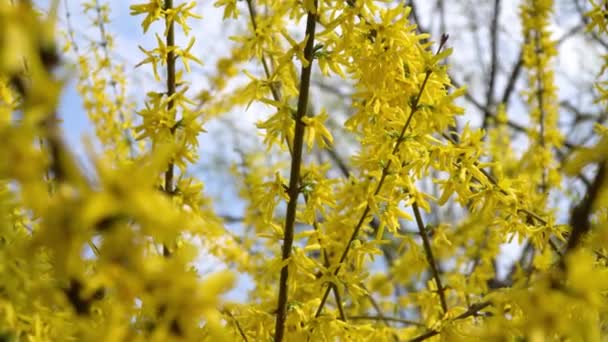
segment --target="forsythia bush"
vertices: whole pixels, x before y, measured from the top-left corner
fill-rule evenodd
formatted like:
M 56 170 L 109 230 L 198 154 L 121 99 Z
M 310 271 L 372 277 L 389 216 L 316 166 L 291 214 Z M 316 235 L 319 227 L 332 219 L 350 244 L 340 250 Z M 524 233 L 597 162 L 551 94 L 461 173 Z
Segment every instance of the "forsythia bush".
M 552 0 L 522 0 L 520 7 L 523 38 L 522 59 L 528 87 L 524 94 L 530 119 L 524 153 L 515 153 L 506 128 L 507 104 L 496 104 L 493 123 L 484 130 L 467 126 L 459 130 L 456 119 L 465 111 L 454 102 L 467 91 L 453 85 L 449 73 L 450 38 L 419 33 L 411 20 L 411 8 L 397 2 L 362 0 L 253 1 L 219 0 L 214 5 L 223 8 L 225 21 L 246 16 L 249 30 L 236 37 L 229 56 L 219 60 L 209 88 L 198 93 L 189 89 L 191 66 L 205 61 L 191 52 L 196 39 L 205 39 L 188 25 L 203 19 L 193 1 L 143 0 L 129 8 L 156 44 L 140 46 L 141 59 L 136 72 L 150 68 L 158 84 L 141 105 L 126 96 L 129 86 L 124 69 L 110 57 L 115 44 L 108 29 L 109 6 L 96 0 L 84 0 L 83 11 L 99 29 L 99 42 L 79 47 L 69 24 L 64 41 L 57 26 L 59 1 L 52 1 L 47 14 L 36 11 L 29 0 L 0 1 L 0 341 L 440 341 L 599 341 L 608 337 L 608 128 L 596 124 L 597 139 L 572 150 L 563 163 L 556 154 L 565 142 L 559 127 L 558 94 L 552 64 L 557 52 L 548 27 L 553 8 Z M 189 167 L 198 160 L 199 139 L 206 123 L 234 110 L 243 111 L 255 102 L 268 113 L 257 125 L 267 151 L 243 153 L 243 162 L 233 167 L 245 207 L 241 230 L 228 229 Z M 75 114 L 60 112 L 58 104 L 66 80 L 61 71 L 69 55 L 75 56 L 79 92 L 97 138 L 85 148 L 92 167 L 84 169 L 63 136 L 60 122 Z M 350 152 L 335 149 L 331 108 L 313 98 L 310 90 L 315 78 L 339 78 L 354 89 L 351 112 L 342 129 L 355 141 Z M 549 196 L 562 188 L 564 178 L 588 177 L 588 188 L 565 217 Z M 498 279 L 495 263 L 501 244 L 515 239 L 526 244 L 526 253 L 505 279 Z M 587 29 L 600 36 L 608 36 L 608 3 L 593 0 Z M 197 269 L 196 257 L 203 249 L 228 266 L 225 271 L 208 274 Z M 227 300 L 225 294 L 246 274 L 254 284 L 243 303 Z M 461 214 L 430 224 L 430 215 L 450 207 Z M 600 104 L 608 104 L 608 87 L 602 74 L 597 81 Z M 262 73 L 239 72 L 250 60 L 262 66 Z M 187 45 L 176 45 L 176 35 L 186 36 Z M 429 183 L 438 190 L 437 196 L 426 190 Z M 313 157 L 326 151 L 330 161 Z

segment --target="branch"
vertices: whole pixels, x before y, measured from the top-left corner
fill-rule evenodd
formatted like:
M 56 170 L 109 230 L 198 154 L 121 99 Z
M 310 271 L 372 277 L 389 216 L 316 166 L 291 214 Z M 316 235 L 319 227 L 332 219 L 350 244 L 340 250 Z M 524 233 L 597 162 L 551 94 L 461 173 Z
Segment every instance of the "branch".
M 394 322 L 409 325 L 425 326 L 422 323 L 410 320 L 400 318 L 396 317 L 376 316 L 362 315 L 358 315 L 360 316 L 351 316 L 350 318 L 354 320 L 368 320 L 385 322 Z
M 315 18 L 316 14 L 308 12 L 307 18 L 306 33 L 307 40 L 304 50 L 304 57 L 308 62 L 307 66 L 302 65 L 299 94 L 296 114 L 295 119 L 295 127 L 293 151 L 288 192 L 289 196 L 289 201 L 287 206 L 284 233 L 284 240 L 282 248 L 282 260 L 284 261 L 290 258 L 293 242 L 297 200 L 299 193 L 300 170 L 302 159 L 303 142 L 305 126 L 302 120 L 307 110 L 308 98 L 310 86 L 310 82 L 313 60 L 313 52 L 316 22 Z M 274 342 L 282 342 L 284 334 L 284 328 L 286 317 L 288 290 L 288 266 L 286 263 L 281 270 L 279 285 L 278 304 L 276 319 Z M 318 9 L 318 2 L 314 0 L 314 7 Z
M 219 215 L 219 218 L 221 218 L 223 222 L 230 224 L 231 223 L 241 223 L 246 219 L 243 217 L 239 216 L 235 216 L 228 214 L 224 214 L 226 215 Z
M 167 17 L 165 17 L 166 25 L 169 25 L 166 38 L 166 46 L 168 50 L 167 55 L 167 77 L 166 84 L 167 90 L 166 95 L 169 100 L 167 103 L 167 113 L 171 114 L 176 103 L 172 97 L 176 91 L 176 77 L 175 56 L 173 46 L 175 45 L 174 38 L 174 24 L 173 20 L 167 22 Z M 174 175 L 174 162 L 171 160 L 165 173 L 165 177 L 164 192 L 170 195 L 174 193 L 173 181 Z M 173 6 L 173 0 L 165 0 L 165 11 L 172 10 Z M 163 255 L 168 258 L 171 254 L 171 252 L 167 246 L 163 244 Z M 177 125 L 174 125 L 170 130 L 171 135 L 174 135 Z
M 607 176 L 608 161 L 605 160 L 600 162 L 598 170 L 592 184 L 583 200 L 573 209 L 570 219 L 570 226 L 572 227 L 572 231 L 566 247 L 565 255 L 566 255 L 578 246 L 582 238 L 591 228 L 591 224 L 590 217 L 592 213 L 594 203 L 598 197 L 598 196 Z
M 489 302 L 483 302 L 481 303 L 473 304 L 469 309 L 460 315 L 456 317 L 451 321 L 461 320 L 478 314 L 481 310 L 492 304 Z M 419 336 L 409 340 L 409 342 L 417 342 L 425 340 L 430 338 L 440 333 L 440 330 L 432 329 L 427 332 Z
M 255 6 L 254 8 L 253 0 L 247 0 L 247 4 L 252 26 L 256 35 L 257 35 L 257 24 Z M 330 156 L 337 164 L 343 173 L 348 171 L 345 163 L 341 159 L 334 149 L 330 147 L 327 150 Z M 346 322 L 346 318 L 344 310 L 342 306 L 340 295 L 335 287 L 333 287 L 335 299 L 340 313 L 340 318 Z M 270 69 L 264 54 L 262 54 L 261 61 L 266 78 L 270 80 L 271 76 Z M 281 100 L 281 94 L 279 90 L 272 81 L 270 87 L 273 98 L 276 102 Z M 293 150 L 289 141 L 286 142 L 293 159 Z M 327 255 L 325 250 L 322 251 L 326 263 L 328 263 Z M 314 228 L 318 229 L 315 221 Z M 321 242 L 319 240 L 320 246 L 322 246 Z M 312 60 L 310 60 L 311 64 Z
M 440 276 L 434 256 L 432 252 L 432 248 L 421 216 L 419 208 L 415 201 L 412 206 L 419 231 L 421 237 L 423 241 L 423 245 L 427 261 L 429 263 L 437 288 L 437 292 L 440 298 L 441 306 L 444 314 L 448 311 L 447 304 L 444 291 L 445 291 L 441 281 Z
M 235 323 L 236 326 L 238 331 L 242 338 L 245 342 L 249 342 L 248 339 L 239 322 L 229 310 L 226 310 L 225 313 L 231 318 L 232 318 Z
M 377 319 L 384 323 L 387 327 L 390 327 L 388 323 L 391 321 L 391 318 L 385 318 L 387 317 L 383 314 L 382 310 L 377 302 L 362 282 L 358 285 L 361 286 L 365 291 L 370 302 L 376 311 L 377 312 L 377 316 L 373 316 L 373 317 L 377 317 Z M 368 316 L 354 316 L 349 318 L 354 319 L 366 319 L 363 317 L 370 317 Z M 400 341 L 398 336 L 394 331 L 393 333 L 393 337 L 396 342 Z
M 498 67 L 498 59 L 497 61 L 498 53 L 498 20 L 500 12 L 500 0 L 494 0 L 494 8 L 493 15 L 491 23 L 490 32 L 491 56 L 490 72 L 487 91 L 486 94 L 486 108 L 492 108 L 493 104 L 494 90 L 495 84 L 496 74 Z M 485 129 L 488 124 L 488 116 L 484 115 L 482 127 Z
M 523 64 L 523 51 L 519 51 L 517 60 L 513 67 L 507 82 L 507 84 L 503 92 L 501 103 L 508 104 L 515 88 L 515 84 L 520 74 Z

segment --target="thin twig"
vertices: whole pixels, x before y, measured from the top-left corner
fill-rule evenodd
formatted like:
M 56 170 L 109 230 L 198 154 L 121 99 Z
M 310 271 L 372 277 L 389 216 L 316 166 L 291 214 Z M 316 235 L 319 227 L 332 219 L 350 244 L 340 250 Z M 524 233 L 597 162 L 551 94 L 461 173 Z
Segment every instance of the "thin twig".
M 489 302 L 483 302 L 481 303 L 473 304 L 469 309 L 460 315 L 454 318 L 452 321 L 461 320 L 478 314 L 482 310 L 492 304 Z M 423 341 L 432 337 L 439 334 L 441 330 L 432 329 L 419 336 L 409 340 L 409 342 L 418 342 Z
M 387 317 L 383 314 L 382 310 L 377 302 L 363 283 L 360 283 L 359 286 L 363 288 L 365 291 L 370 302 L 376 311 L 377 313 L 377 317 L 381 320 L 379 321 L 383 322 L 388 328 L 389 326 L 388 322 L 391 320 L 389 319 L 384 319 Z M 396 342 L 400 341 L 399 337 L 394 331 L 393 334 L 393 338 Z M 364 316 L 357 316 L 359 317 L 363 317 Z
M 487 90 L 486 95 L 486 108 L 492 108 L 494 103 L 494 91 L 496 75 L 498 67 L 498 42 L 498 20 L 500 13 L 500 0 L 494 0 L 494 6 L 493 15 L 490 28 L 491 59 L 490 67 L 490 71 Z M 484 129 L 487 128 L 488 122 L 488 114 L 484 113 L 482 126 Z
M 336 285 L 332 283 L 331 286 L 333 287 L 333 291 L 339 314 L 339 319 L 345 322 L 347 321 L 347 317 L 343 306 L 341 296 Z
M 232 312 L 228 310 L 224 311 L 227 313 L 230 318 L 232 318 L 235 323 L 236 326 L 239 333 L 245 342 L 249 342 L 248 339 L 239 322 L 232 313 Z
M 416 321 L 404 319 L 396 317 L 377 316 L 363 315 L 359 315 L 357 316 L 350 316 L 351 319 L 356 320 L 368 320 L 386 322 L 393 322 L 400 323 L 408 325 L 424 326 L 425 325 L 421 323 Z
M 508 104 L 511 96 L 514 92 L 516 82 L 520 74 L 523 64 L 523 53 L 520 49 L 517 60 L 514 65 L 510 74 L 509 75 L 507 83 L 503 92 L 501 103 Z M 486 113 L 490 111 L 489 110 L 484 112 Z
M 360 283 L 359 286 L 363 288 L 365 291 L 370 302 L 376 311 L 378 315 L 378 317 L 385 317 L 379 305 L 375 299 L 371 294 L 370 292 L 363 283 Z
M 440 276 L 434 256 L 432 250 L 431 246 L 418 205 L 415 201 L 412 205 L 420 235 L 422 239 L 426 257 L 427 261 L 429 264 L 434 279 L 437 287 L 437 292 L 439 296 L 442 309 L 444 314 L 448 311 L 447 302 L 445 296 L 445 290 L 442 284 Z

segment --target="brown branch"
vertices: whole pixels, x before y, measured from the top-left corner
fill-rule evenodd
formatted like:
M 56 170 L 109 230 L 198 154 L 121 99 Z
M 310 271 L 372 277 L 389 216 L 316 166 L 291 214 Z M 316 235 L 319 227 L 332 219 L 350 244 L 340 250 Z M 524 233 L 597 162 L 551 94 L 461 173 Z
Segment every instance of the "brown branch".
M 293 150 L 288 192 L 289 196 L 289 201 L 287 205 L 284 234 L 284 240 L 282 248 L 282 260 L 284 261 L 290 258 L 294 235 L 294 230 L 296 215 L 297 200 L 299 193 L 300 169 L 302 161 L 303 140 L 304 136 L 305 125 L 302 119 L 306 115 L 310 86 L 310 82 L 313 60 L 313 54 L 315 31 L 316 24 L 315 13 L 308 12 L 306 28 L 306 44 L 304 50 L 304 58 L 308 61 L 308 65 L 302 65 L 299 94 L 296 114 L 295 119 L 295 128 Z M 278 305 L 276 318 L 274 342 L 282 342 L 284 334 L 284 329 L 287 311 L 288 291 L 288 275 L 289 277 L 288 265 L 284 265 L 281 270 L 279 284 Z M 316 9 L 318 5 L 317 0 L 315 0 L 314 5 Z
M 385 317 L 380 306 L 376 300 L 371 294 L 370 292 L 363 283 L 360 283 L 360 285 L 365 291 L 367 293 L 367 297 L 372 305 L 372 306 L 376 311 L 379 317 Z
M 166 25 L 168 25 L 168 29 L 165 43 L 168 50 L 166 59 L 167 65 L 167 77 L 166 84 L 167 90 L 166 94 L 169 99 L 167 103 L 167 113 L 171 114 L 175 106 L 175 101 L 171 97 L 176 93 L 176 76 L 175 55 L 173 49 L 175 44 L 174 31 L 174 20 L 168 21 L 166 16 Z M 171 196 L 174 192 L 173 181 L 174 183 L 174 161 L 171 160 L 165 172 L 165 177 L 164 192 Z M 165 0 L 164 11 L 172 10 L 173 6 L 173 0 Z M 167 257 L 171 256 L 171 252 L 167 246 L 163 243 L 163 255 Z M 171 135 L 174 135 L 177 125 L 174 125 L 170 130 Z
M 257 16 L 253 0 L 246 0 L 252 26 L 254 30 L 254 34 L 257 35 Z M 346 165 L 333 148 L 329 147 L 327 150 L 330 156 L 343 172 L 347 171 Z M 336 287 L 332 285 L 335 298 L 340 314 L 340 318 L 344 321 L 346 321 L 346 316 L 341 301 L 340 295 Z M 262 53 L 261 57 L 261 61 L 266 78 L 269 80 L 271 79 L 271 73 L 265 56 Z M 281 100 L 281 94 L 277 86 L 271 82 L 270 87 L 273 98 L 276 102 Z M 326 264 L 329 263 L 326 252 L 322 246 L 322 250 L 322 251 Z M 286 142 L 291 155 L 293 155 L 293 149 L 288 139 Z M 316 222 L 313 225 L 316 231 L 318 229 Z M 320 239 L 319 241 L 321 247 L 322 245 Z
M 376 311 L 377 312 L 377 316 L 373 316 L 376 317 L 388 327 L 389 327 L 389 323 L 390 319 L 386 319 L 386 317 L 383 313 L 382 310 L 377 302 L 363 283 L 358 284 L 364 289 L 370 302 Z M 398 342 L 399 338 L 397 334 L 393 331 L 393 339 Z M 363 316 L 353 316 L 352 319 L 364 319 Z
M 348 167 L 344 161 L 333 147 L 330 147 L 326 149 L 327 153 L 337 166 L 340 170 L 344 177 L 348 178 L 350 174 Z
M 498 20 L 500 13 L 500 0 L 494 0 L 494 7 L 490 30 L 491 58 L 490 71 L 487 90 L 486 95 L 486 108 L 493 108 L 494 91 L 496 75 L 498 67 Z M 482 127 L 486 130 L 488 123 L 488 116 L 484 112 Z
M 484 302 L 471 305 L 467 311 L 456 317 L 452 321 L 461 320 L 478 314 L 482 310 L 492 304 L 489 302 Z M 432 337 L 436 335 L 440 334 L 440 330 L 435 329 L 431 329 L 425 333 L 414 338 L 409 340 L 409 342 L 418 342 L 423 341 Z
M 479 110 L 486 116 L 490 118 L 496 118 L 496 115 L 488 108 L 482 104 L 476 99 L 467 91 L 464 96 L 471 104 Z M 523 133 L 527 133 L 528 129 L 522 125 L 510 120 L 506 121 L 507 126 L 518 132 Z M 569 149 L 573 149 L 578 147 L 578 145 L 568 141 L 564 141 L 563 145 Z M 461 84 L 452 77 L 451 78 L 452 84 L 456 87 L 461 87 Z M 503 99 L 503 103 L 507 103 Z M 521 68 L 521 66 L 518 67 Z
M 411 14 L 413 21 L 416 25 L 419 33 L 426 33 L 428 32 L 422 25 L 420 21 L 420 17 L 418 15 L 417 11 L 417 7 L 414 3 L 414 0 L 408 0 L 405 5 L 410 7 L 411 9 Z
M 339 314 L 339 319 L 345 322 L 346 322 L 347 318 L 342 302 L 341 296 L 336 285 L 332 283 L 333 291 Z
M 447 302 L 445 296 L 445 290 L 442 284 L 439 272 L 437 266 L 436 261 L 433 254 L 431 246 L 418 205 L 415 201 L 412 206 L 415 216 L 416 221 L 423 244 L 427 261 L 429 264 L 434 279 L 437 287 L 437 292 L 439 296 L 442 309 L 444 314 L 448 311 Z

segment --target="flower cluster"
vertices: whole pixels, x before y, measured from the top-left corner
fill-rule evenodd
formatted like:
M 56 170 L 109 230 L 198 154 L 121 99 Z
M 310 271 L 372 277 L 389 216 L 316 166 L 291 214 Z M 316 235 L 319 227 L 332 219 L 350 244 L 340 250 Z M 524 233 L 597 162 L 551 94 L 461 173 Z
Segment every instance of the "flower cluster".
M 598 144 L 578 149 L 560 166 L 552 151 L 563 144 L 558 128 L 557 95 L 551 63 L 557 53 L 548 28 L 553 9 L 552 0 L 525 0 L 520 8 L 523 28 L 523 64 L 529 78 L 524 96 L 530 113 L 529 149 L 518 157 L 508 136 L 507 103 L 498 105 L 489 132 L 466 125 L 459 130 L 457 120 L 464 111 L 456 102 L 467 90 L 453 86 L 446 59 L 452 51 L 447 34 L 434 41 L 412 24 L 412 9 L 397 2 L 303 0 L 217 0 L 225 20 L 247 20 L 247 32 L 232 38 L 233 45 L 209 79 L 209 88 L 191 97 L 188 78 L 193 63 L 201 64 L 188 20 L 196 17 L 196 2 L 149 0 L 130 6 L 132 16 L 143 16 L 141 27 L 157 45 L 139 47 L 143 57 L 135 70 L 147 69 L 161 85 L 146 91 L 144 104 L 133 114 L 125 75 L 112 56 L 109 7 L 97 0 L 86 0 L 82 6 L 101 36 L 82 50 L 68 21 L 66 52 L 72 50 L 77 58 L 78 88 L 104 153 L 89 152 L 90 168 L 84 170 L 62 137 L 58 104 L 62 86 L 56 68 L 63 64 L 55 45 L 54 8 L 46 18 L 36 13 L 29 1 L 0 1 L 0 214 L 0 340 L 169 341 L 300 341 L 547 340 L 601 340 L 606 316 L 608 217 L 607 129 L 597 124 Z M 238 108 L 245 115 L 257 110 L 260 151 L 245 145 L 236 149 L 240 159 L 231 169 L 244 207 L 242 217 L 219 217 L 204 192 L 204 184 L 191 174 L 204 122 Z M 577 174 L 584 168 L 594 175 L 586 196 L 576 203 L 567 223 L 557 219 L 549 195 L 560 190 L 560 176 Z M 317 85 L 329 79 L 350 86 L 348 116 L 340 121 L 338 108 L 321 103 Z M 496 273 L 502 243 L 515 239 L 524 244 L 522 255 L 503 278 Z M 231 302 L 221 298 L 236 282 L 237 275 L 252 282 L 245 302 Z M 199 269 L 201 250 L 217 259 L 229 270 L 212 273 Z M 595 4 L 590 23 L 605 35 L 606 7 Z M 342 151 L 341 139 L 354 142 Z M 236 222 L 234 230 L 225 227 L 228 220 Z

